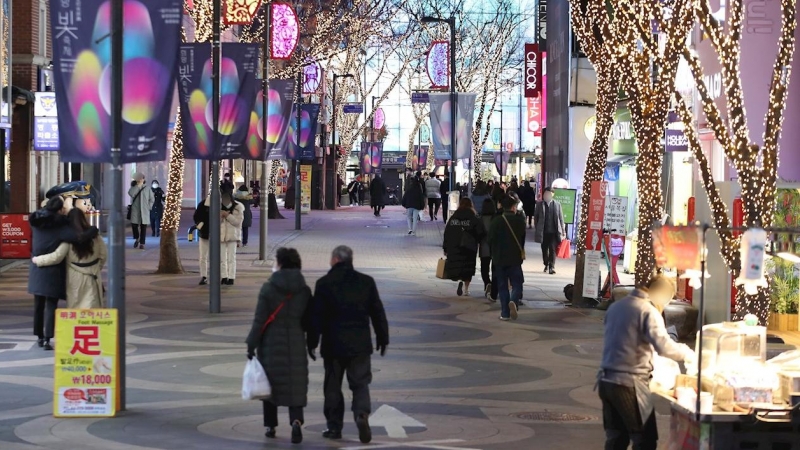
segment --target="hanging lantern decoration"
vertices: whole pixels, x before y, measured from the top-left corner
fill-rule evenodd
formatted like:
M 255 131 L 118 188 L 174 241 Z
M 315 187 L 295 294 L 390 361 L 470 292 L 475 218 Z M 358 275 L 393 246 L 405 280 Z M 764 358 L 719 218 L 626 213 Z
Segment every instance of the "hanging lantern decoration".
M 768 285 L 764 275 L 764 265 L 766 252 L 767 238 L 768 234 L 765 230 L 757 228 L 751 228 L 744 232 L 741 238 L 740 250 L 742 266 L 740 273 L 735 282 L 736 286 L 744 285 L 744 291 L 749 295 L 754 295 L 758 293 L 758 287 L 767 287 Z
M 431 83 L 431 87 L 435 89 L 443 89 L 449 87 L 450 72 L 449 63 L 449 42 L 440 40 L 432 42 L 428 50 L 426 62 L 427 73 Z
M 271 59 L 286 60 L 290 59 L 297 45 L 299 37 L 299 23 L 294 9 L 290 4 L 284 3 L 271 3 L 271 9 L 272 22 L 270 29 L 270 55 Z
M 309 60 L 307 65 L 303 69 L 303 76 L 304 80 L 303 85 L 303 94 L 316 94 L 320 93 L 320 88 L 322 84 L 323 77 L 322 74 L 323 72 L 321 66 L 315 61 Z
M 374 129 L 379 130 L 385 125 L 385 114 L 383 109 L 381 108 L 377 108 L 374 115 L 373 124 Z
M 244 25 L 251 24 L 261 4 L 261 0 L 226 0 L 222 3 L 224 8 L 222 16 L 224 25 Z

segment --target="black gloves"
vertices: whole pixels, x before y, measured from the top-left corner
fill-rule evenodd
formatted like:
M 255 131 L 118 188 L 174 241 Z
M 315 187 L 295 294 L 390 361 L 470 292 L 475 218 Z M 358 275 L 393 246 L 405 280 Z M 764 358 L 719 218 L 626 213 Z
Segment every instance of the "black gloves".
M 381 356 L 385 356 L 387 345 L 383 344 L 378 344 L 376 347 L 376 351 L 379 351 Z
M 313 348 L 308 348 L 308 355 L 311 359 L 312 361 L 316 361 L 317 357 L 316 359 L 315 349 Z

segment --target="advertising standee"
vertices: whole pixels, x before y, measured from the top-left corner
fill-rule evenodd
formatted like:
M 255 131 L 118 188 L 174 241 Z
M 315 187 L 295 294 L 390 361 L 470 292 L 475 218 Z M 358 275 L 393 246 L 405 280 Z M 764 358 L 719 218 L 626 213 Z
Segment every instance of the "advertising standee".
M 605 205 L 607 186 L 607 182 L 603 181 L 593 181 L 591 185 L 591 191 L 589 200 L 588 223 L 585 244 L 586 251 L 585 255 L 584 278 L 583 291 L 582 296 L 589 298 L 597 298 L 599 295 L 599 281 L 602 241 L 602 234 L 605 212 Z
M 31 257 L 32 244 L 31 237 L 31 231 L 28 214 L 2 214 L 0 218 L 0 258 L 5 259 L 27 259 Z
M 116 309 L 90 309 L 86 310 L 66 309 L 59 309 L 56 316 L 53 413 L 55 417 L 112 417 L 117 413 L 119 383 L 117 357 L 118 335 L 118 317 Z

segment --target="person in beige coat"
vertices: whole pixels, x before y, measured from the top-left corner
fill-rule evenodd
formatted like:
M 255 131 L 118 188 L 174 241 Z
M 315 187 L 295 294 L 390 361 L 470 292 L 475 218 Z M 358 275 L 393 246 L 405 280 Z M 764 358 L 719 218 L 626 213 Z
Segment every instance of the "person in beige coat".
M 238 245 L 241 240 L 242 225 L 244 218 L 244 205 L 234 199 L 233 192 L 233 185 L 228 184 L 224 184 L 221 188 L 221 222 L 220 226 L 221 246 L 221 268 L 222 284 L 233 285 L 236 277 L 236 254 Z
M 69 244 L 64 242 L 53 252 L 32 258 L 32 262 L 38 267 L 51 266 L 59 264 L 66 259 L 67 263 L 67 280 L 66 284 L 67 294 L 67 307 L 71 309 L 80 309 L 103 308 L 105 304 L 101 274 L 102 270 L 107 259 L 107 248 L 102 238 L 98 235 L 92 240 L 82 243 Z M 73 208 L 68 215 L 70 225 L 80 233 L 91 228 L 83 211 L 78 208 Z

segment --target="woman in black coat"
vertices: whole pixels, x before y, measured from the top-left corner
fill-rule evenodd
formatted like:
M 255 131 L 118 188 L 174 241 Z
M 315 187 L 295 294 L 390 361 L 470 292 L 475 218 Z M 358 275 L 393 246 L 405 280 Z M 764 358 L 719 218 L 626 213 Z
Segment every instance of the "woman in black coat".
M 28 279 L 28 293 L 34 295 L 35 304 L 33 333 L 38 339 L 38 345 L 46 350 L 54 350 L 49 341 L 54 337 L 55 315 L 59 299 L 66 299 L 66 266 L 64 262 L 56 265 L 39 267 L 31 262 Z M 29 216 L 32 234 L 32 257 L 53 253 L 63 242 L 73 243 L 91 240 L 97 236 L 98 232 L 97 227 L 91 227 L 85 232 L 81 234 L 71 226 L 70 222 L 66 215 L 70 207 L 60 196 L 54 196 L 48 200 L 44 208 L 36 211 Z
M 277 406 L 288 406 L 292 428 L 292 443 L 302 443 L 302 426 L 304 422 L 303 408 L 306 407 L 309 379 L 306 332 L 308 325 L 308 305 L 311 298 L 311 290 L 307 285 L 301 272 L 301 260 L 297 250 L 288 248 L 279 248 L 276 253 L 276 266 L 273 274 L 261 289 L 252 328 L 246 340 L 248 348 L 248 359 L 256 355 L 264 368 L 272 389 L 271 397 L 263 402 L 264 424 L 267 438 L 275 438 L 278 423 Z
M 150 212 L 150 222 L 152 229 L 152 236 L 156 237 L 160 236 L 160 229 L 164 211 L 165 193 L 156 180 L 153 180 L 151 185 L 154 201 L 153 207 Z
M 385 202 L 386 186 L 380 175 L 376 175 L 370 184 L 370 205 L 373 209 L 375 217 L 379 217 L 381 211 L 385 206 Z
M 447 259 L 445 269 L 446 276 L 453 281 L 458 281 L 457 295 L 469 295 L 469 286 L 476 269 L 476 259 L 481 241 L 487 232 L 483 223 L 476 215 L 471 199 L 465 197 L 460 200 L 459 207 L 448 220 L 444 233 L 443 249 Z
M 524 213 L 527 218 L 528 228 L 532 227 L 531 225 L 535 210 L 536 204 L 536 195 L 535 191 L 531 186 L 529 181 L 525 181 L 523 187 L 519 190 L 518 194 L 521 201 L 522 201 Z

